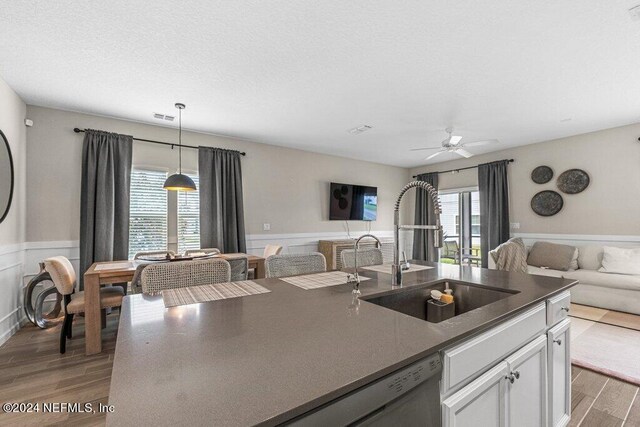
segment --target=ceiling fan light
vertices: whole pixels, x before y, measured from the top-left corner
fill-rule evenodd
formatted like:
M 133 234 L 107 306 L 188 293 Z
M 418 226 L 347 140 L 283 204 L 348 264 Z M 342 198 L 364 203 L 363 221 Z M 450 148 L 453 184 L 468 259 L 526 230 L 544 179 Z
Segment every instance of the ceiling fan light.
M 187 192 L 192 191 L 196 191 L 196 186 L 193 180 L 189 176 L 178 173 L 169 176 L 166 180 L 163 187 L 165 190 L 174 191 L 182 191 Z

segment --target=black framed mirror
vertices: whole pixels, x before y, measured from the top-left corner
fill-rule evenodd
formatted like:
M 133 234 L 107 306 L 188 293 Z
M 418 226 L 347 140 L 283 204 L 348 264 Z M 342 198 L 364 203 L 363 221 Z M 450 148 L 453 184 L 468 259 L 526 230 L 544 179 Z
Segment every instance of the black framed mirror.
M 14 186 L 14 166 L 10 147 L 7 139 L 4 133 L 0 129 L 0 223 L 2 223 L 8 214 L 12 201 Z

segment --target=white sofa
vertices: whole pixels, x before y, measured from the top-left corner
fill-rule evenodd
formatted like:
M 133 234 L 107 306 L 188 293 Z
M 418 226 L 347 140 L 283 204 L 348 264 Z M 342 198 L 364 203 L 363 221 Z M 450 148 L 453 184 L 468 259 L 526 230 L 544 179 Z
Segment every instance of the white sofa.
M 603 246 L 588 245 L 590 246 L 578 246 L 579 253 L 578 260 L 578 270 L 563 271 L 541 268 L 529 265 L 528 272 L 532 274 L 578 280 L 579 284 L 571 289 L 571 300 L 575 303 L 636 314 L 640 315 L 640 275 L 631 275 L 604 273 L 597 271 L 602 266 Z M 489 255 L 489 269 L 495 269 L 495 262 Z

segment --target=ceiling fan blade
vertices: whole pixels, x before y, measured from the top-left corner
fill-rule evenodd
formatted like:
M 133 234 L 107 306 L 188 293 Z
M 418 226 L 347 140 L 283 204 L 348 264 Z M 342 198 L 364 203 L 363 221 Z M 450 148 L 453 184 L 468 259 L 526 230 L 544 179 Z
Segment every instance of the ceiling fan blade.
M 454 146 L 459 144 L 463 137 L 461 136 L 452 135 L 449 140 L 449 144 Z
M 439 155 L 445 151 L 439 151 L 435 153 L 434 153 L 425 159 L 425 160 L 429 160 Z
M 465 146 L 470 147 L 475 146 L 479 146 L 493 144 L 499 143 L 500 142 L 496 139 L 489 139 L 491 140 L 486 140 L 476 141 L 468 143 L 462 144 Z
M 425 150 L 440 149 L 443 147 L 441 146 L 437 146 L 435 147 L 427 147 L 411 149 L 408 151 L 421 151 Z
M 466 150 L 462 148 L 459 148 L 454 151 L 454 152 L 466 158 L 469 158 L 475 155 Z

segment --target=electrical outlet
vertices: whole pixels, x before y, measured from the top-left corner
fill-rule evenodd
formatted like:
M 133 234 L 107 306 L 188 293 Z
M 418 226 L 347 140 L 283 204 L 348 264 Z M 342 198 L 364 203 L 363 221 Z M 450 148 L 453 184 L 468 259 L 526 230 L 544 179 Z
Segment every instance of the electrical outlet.
M 271 225 L 270 227 L 270 223 L 264 223 L 263 226 L 263 231 L 270 231 Z
M 520 223 L 518 222 L 514 223 L 510 223 L 511 229 L 515 230 L 520 229 Z

